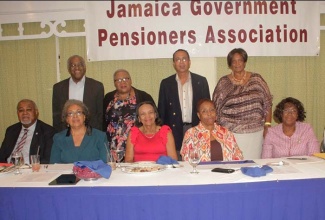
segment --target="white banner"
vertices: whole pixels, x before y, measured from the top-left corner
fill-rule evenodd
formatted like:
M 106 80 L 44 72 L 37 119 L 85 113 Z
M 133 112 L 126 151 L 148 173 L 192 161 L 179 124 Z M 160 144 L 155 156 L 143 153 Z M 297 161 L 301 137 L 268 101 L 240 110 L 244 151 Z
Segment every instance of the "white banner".
M 234 48 L 240 47 L 245 49 L 249 56 L 315 56 L 319 54 L 320 23 L 319 2 L 314 1 L 179 1 L 87 1 L 86 6 L 86 27 L 87 55 L 89 61 L 137 59 L 171 58 L 174 51 L 180 48 L 188 50 L 192 57 L 225 57 Z

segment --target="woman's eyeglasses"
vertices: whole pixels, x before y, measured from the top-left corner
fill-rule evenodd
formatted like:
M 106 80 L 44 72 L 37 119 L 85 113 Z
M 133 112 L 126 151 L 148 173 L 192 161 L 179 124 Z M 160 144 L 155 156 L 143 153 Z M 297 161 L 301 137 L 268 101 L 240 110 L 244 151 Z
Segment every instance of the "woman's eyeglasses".
M 131 79 L 129 78 L 119 78 L 121 79 L 116 79 L 113 81 L 119 83 L 126 82 L 127 82 Z
M 83 112 L 81 111 L 78 111 L 74 112 L 69 112 L 67 113 L 67 117 L 79 116 L 83 115 Z
M 283 112 L 283 114 L 287 114 L 285 115 L 290 114 L 296 115 L 298 112 L 296 109 L 284 109 Z

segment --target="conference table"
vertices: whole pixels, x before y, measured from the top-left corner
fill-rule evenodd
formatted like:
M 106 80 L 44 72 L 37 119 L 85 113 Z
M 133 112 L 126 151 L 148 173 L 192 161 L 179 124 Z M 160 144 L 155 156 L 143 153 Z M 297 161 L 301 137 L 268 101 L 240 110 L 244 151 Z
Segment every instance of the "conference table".
M 212 163 L 198 165 L 199 174 L 191 174 L 192 167 L 186 162 L 182 162 L 175 168 L 167 168 L 158 172 L 136 173 L 126 173 L 124 169 L 118 168 L 112 172 L 109 179 L 101 178 L 95 181 L 80 181 L 75 185 L 64 185 L 50 186 L 50 182 L 62 174 L 72 173 L 73 164 L 62 164 L 42 165 L 40 172 L 33 172 L 29 169 L 22 169 L 22 174 L 4 173 L 0 174 L 0 219 L 86 219 L 132 219 L 149 220 L 186 219 L 248 219 L 269 220 L 267 219 L 300 220 L 325 219 L 325 160 L 314 157 L 304 157 L 304 160 L 282 158 L 270 159 L 258 159 L 251 161 L 241 161 L 237 163 Z M 265 176 L 253 177 L 243 174 L 239 168 L 267 165 L 271 166 L 273 171 Z M 215 167 L 236 169 L 234 173 L 224 173 L 210 172 Z

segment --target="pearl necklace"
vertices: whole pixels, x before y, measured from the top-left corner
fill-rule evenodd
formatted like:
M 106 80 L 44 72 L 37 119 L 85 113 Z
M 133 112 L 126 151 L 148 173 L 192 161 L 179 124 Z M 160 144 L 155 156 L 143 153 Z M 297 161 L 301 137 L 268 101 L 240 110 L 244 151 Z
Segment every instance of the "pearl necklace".
M 157 132 L 151 136 L 147 136 L 147 135 L 143 133 L 144 136 L 150 139 L 151 139 L 155 136 Z
M 231 72 L 232 78 L 232 80 L 235 82 L 233 83 L 240 85 L 244 83 L 242 82 L 244 82 L 246 78 L 247 72 L 245 71 L 244 75 L 240 80 L 236 79 L 233 72 Z

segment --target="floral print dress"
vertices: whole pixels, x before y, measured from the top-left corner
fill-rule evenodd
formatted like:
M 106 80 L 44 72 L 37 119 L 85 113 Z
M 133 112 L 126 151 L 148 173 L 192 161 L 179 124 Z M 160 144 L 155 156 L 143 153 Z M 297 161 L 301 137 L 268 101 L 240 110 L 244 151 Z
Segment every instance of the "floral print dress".
M 107 131 L 108 140 L 110 148 L 117 147 L 117 149 L 121 149 L 125 150 L 127 137 L 130 130 L 133 126 L 135 122 L 136 114 L 136 110 L 137 104 L 135 96 L 128 98 L 124 100 L 119 100 L 117 95 L 115 95 L 113 100 L 109 103 L 106 109 L 105 116 L 105 120 L 108 122 Z

